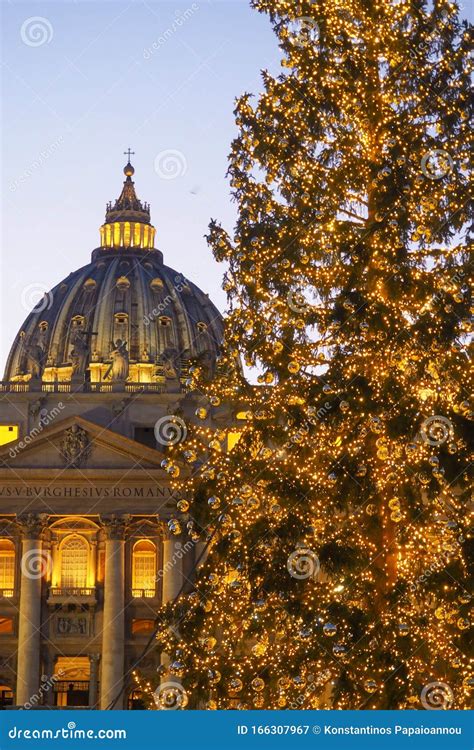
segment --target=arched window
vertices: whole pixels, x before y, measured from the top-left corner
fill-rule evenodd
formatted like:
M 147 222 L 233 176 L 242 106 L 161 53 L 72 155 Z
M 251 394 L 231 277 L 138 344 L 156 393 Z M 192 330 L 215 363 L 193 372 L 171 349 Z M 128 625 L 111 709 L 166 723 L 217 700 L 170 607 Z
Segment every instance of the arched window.
M 15 573 L 15 547 L 13 542 L 8 539 L 0 539 L 0 592 L 3 597 L 12 597 L 14 593 Z
M 136 542 L 133 548 L 132 557 L 132 597 L 152 597 L 155 595 L 156 581 L 156 546 L 149 540 L 145 539 Z
M 73 535 L 66 538 L 60 548 L 61 562 L 61 587 L 70 589 L 87 587 L 88 575 L 89 546 L 86 540 L 82 537 L 78 535 Z

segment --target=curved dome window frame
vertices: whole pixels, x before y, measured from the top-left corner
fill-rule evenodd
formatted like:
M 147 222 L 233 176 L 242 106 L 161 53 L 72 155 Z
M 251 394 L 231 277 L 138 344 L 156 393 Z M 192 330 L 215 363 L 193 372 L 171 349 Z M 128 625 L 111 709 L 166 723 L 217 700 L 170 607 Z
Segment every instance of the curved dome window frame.
M 153 292 L 157 293 L 161 292 L 164 288 L 164 284 L 163 280 L 159 277 L 154 277 L 154 278 L 150 280 L 149 284 L 150 288 Z

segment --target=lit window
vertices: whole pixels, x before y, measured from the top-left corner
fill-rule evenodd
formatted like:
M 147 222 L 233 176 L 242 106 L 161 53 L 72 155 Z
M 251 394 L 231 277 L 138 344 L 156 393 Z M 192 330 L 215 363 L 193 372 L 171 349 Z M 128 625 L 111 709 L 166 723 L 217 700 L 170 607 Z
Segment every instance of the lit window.
M 47 321 L 41 321 L 38 326 L 38 327 L 41 332 L 45 332 L 49 329 L 48 328 L 49 325 Z
M 91 278 L 90 278 L 85 281 L 85 282 L 83 286 L 84 291 L 93 291 L 97 285 L 95 280 Z
M 14 630 L 13 629 L 13 619 L 10 617 L 0 617 L 0 635 L 4 635 L 13 634 Z
M 14 593 L 15 573 L 15 548 L 13 542 L 7 539 L 0 539 L 0 592 L 3 597 L 12 597 Z
M 83 327 L 85 324 L 85 320 L 84 316 L 78 315 L 73 317 L 71 321 L 71 325 L 74 327 Z
M 128 321 L 128 317 L 127 314 L 123 313 L 119 313 L 115 315 L 115 320 L 116 324 L 121 326 L 126 325 Z
M 129 222 L 125 222 L 124 225 L 124 246 L 129 247 L 130 245 L 131 227 Z
M 162 326 L 166 327 L 171 325 L 171 320 L 170 318 L 165 316 L 161 316 L 160 318 L 159 316 L 158 323 L 161 327 Z
M 235 431 L 231 431 L 228 433 L 227 440 L 227 449 L 229 452 L 232 451 L 235 446 L 238 442 L 241 436 L 241 432 Z
M 153 619 L 132 619 L 132 626 L 131 631 L 133 635 L 148 635 L 152 633 L 155 628 L 155 623 Z
M 130 283 L 129 279 L 125 276 L 121 276 L 117 279 L 116 283 L 116 287 L 121 291 L 127 291 L 130 287 Z
M 19 429 L 18 425 L 0 425 L 0 446 L 5 445 L 12 442 L 17 440 L 19 436 Z
M 197 327 L 200 332 L 203 332 L 207 331 L 208 326 L 207 325 L 205 322 L 201 321 L 197 323 Z
M 87 588 L 87 582 L 89 551 L 89 547 L 87 542 L 82 536 L 74 535 L 67 538 L 63 543 L 60 550 L 61 554 L 61 587 L 73 589 L 78 588 Z
M 149 540 L 141 540 L 136 542 L 133 548 L 132 561 L 132 597 L 152 597 L 155 595 L 156 563 L 156 549 L 154 544 Z
M 151 289 L 155 292 L 159 292 L 163 287 L 164 285 L 162 279 L 158 277 L 154 277 L 150 282 L 150 285 Z

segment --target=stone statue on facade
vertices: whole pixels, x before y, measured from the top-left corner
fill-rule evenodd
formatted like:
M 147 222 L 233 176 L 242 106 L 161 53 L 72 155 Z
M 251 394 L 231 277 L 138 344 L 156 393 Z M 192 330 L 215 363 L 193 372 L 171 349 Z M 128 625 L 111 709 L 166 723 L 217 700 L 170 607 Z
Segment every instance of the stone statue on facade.
M 73 334 L 72 341 L 73 347 L 71 351 L 71 360 L 73 377 L 84 375 L 87 364 L 87 359 L 90 349 L 87 332 L 78 330 Z
M 127 348 L 127 342 L 119 339 L 114 343 L 112 340 L 111 345 L 110 359 L 111 358 L 112 362 L 105 376 L 105 380 L 110 376 L 112 382 L 124 381 L 128 378 L 129 370 L 129 354 Z
M 40 341 L 32 342 L 30 341 L 25 347 L 26 357 L 26 368 L 32 379 L 40 380 L 44 371 L 46 352 Z

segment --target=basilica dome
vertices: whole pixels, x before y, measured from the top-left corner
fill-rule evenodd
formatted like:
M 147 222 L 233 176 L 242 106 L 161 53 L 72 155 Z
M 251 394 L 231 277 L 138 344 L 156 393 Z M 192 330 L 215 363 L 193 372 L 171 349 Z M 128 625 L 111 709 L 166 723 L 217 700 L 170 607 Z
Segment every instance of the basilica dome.
M 222 335 L 222 318 L 207 295 L 182 274 L 164 264 L 162 252 L 154 247 L 155 230 L 150 221 L 150 207 L 138 199 L 132 178 L 135 170 L 129 162 L 124 169 L 125 179 L 120 197 L 107 205 L 105 221 L 100 230 L 101 245 L 93 251 L 91 262 L 71 274 L 47 293 L 28 316 L 15 340 L 7 362 L 4 380 L 12 384 L 42 383 L 47 391 L 49 384 L 74 384 L 95 390 L 103 390 L 116 383 L 160 385 L 167 379 L 184 380 L 190 362 L 199 361 L 212 368 L 218 354 Z

